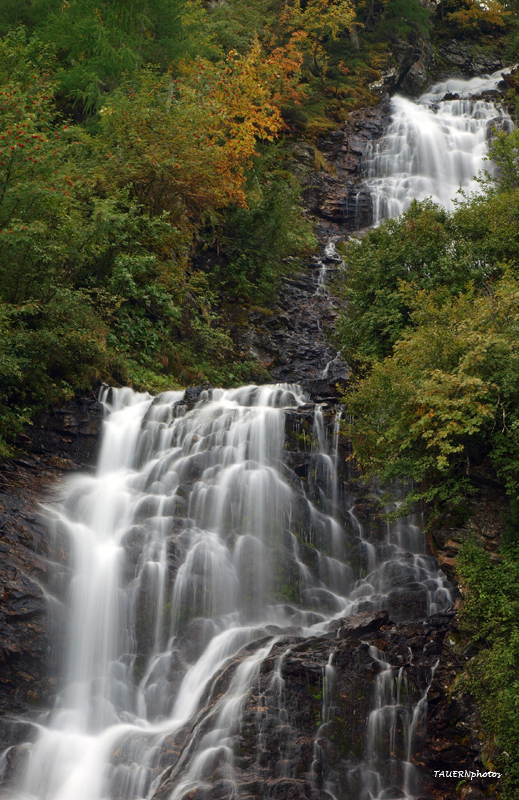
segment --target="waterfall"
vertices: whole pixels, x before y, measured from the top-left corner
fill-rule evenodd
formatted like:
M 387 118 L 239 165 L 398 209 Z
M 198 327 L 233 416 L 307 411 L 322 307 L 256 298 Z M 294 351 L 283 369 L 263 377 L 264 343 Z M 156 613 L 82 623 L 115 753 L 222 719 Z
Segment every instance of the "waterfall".
M 339 442 L 340 412 L 329 405 L 312 403 L 299 385 L 277 384 L 193 392 L 166 392 L 156 397 L 126 389 L 104 389 L 101 398 L 106 413 L 96 472 L 68 478 L 57 501 L 46 506 L 49 531 L 56 543 L 56 583 L 69 589 L 52 600 L 63 620 L 64 658 L 52 707 L 29 719 L 32 736 L 0 755 L 1 797 L 12 800 L 279 800 L 352 800 L 419 799 L 421 776 L 412 759 L 424 727 L 428 691 L 442 646 L 431 621 L 452 604 L 452 587 L 425 548 L 422 520 L 416 513 L 384 526 L 374 521 L 366 491 L 360 488 Z M 394 97 L 386 136 L 371 145 L 366 167 L 376 223 L 405 211 L 412 200 L 428 197 L 452 209 L 457 190 L 476 191 L 492 129 L 509 130 L 512 121 L 490 93 L 502 79 L 499 75 L 438 83 L 416 101 Z M 318 266 L 316 295 L 325 294 L 328 272 L 342 263 L 331 240 Z M 333 360 L 320 373 L 327 379 Z
M 509 114 L 491 98 L 480 94 L 494 90 L 502 79 L 502 72 L 489 76 L 469 79 L 451 79 L 433 86 L 416 101 L 397 95 L 391 99 L 391 120 L 384 137 L 370 144 L 366 159 L 366 186 L 372 197 L 374 223 L 378 224 L 384 219 L 394 217 L 405 211 L 413 200 L 422 200 L 427 197 L 449 209 L 453 208 L 456 194 L 460 188 L 468 193 L 478 191 L 479 185 L 475 179 L 482 169 L 492 170 L 485 160 L 489 140 L 494 130 L 511 130 L 512 124 Z
M 257 747 L 270 735 L 264 719 L 267 707 L 275 708 L 280 731 L 287 728 L 288 711 L 284 706 L 283 666 L 292 651 L 317 637 L 332 649 L 319 671 L 323 694 L 316 711 L 320 718 L 306 781 L 324 796 L 333 797 L 333 771 L 319 783 L 322 738 L 333 719 L 336 634 L 344 617 L 363 611 L 388 610 L 392 619 L 417 619 L 451 604 L 450 586 L 432 558 L 425 554 L 422 531 L 411 517 L 370 539 L 357 517 L 351 484 L 338 470 L 338 417 L 326 406 L 311 406 L 299 386 L 282 384 L 203 392 L 195 404 L 182 392 L 168 392 L 155 397 L 125 389 L 106 389 L 101 396 L 106 411 L 97 472 L 68 479 L 59 502 L 46 507 L 50 528 L 68 552 L 69 583 L 64 667 L 54 707 L 36 719 L 32 740 L 19 747 L 13 765 L 6 775 L 4 797 L 30 800 L 118 800 L 241 797 L 236 778 L 237 741 L 247 698 L 257 692 Z M 290 773 L 289 755 L 297 749 L 288 739 L 277 768 L 281 780 Z M 260 692 L 260 677 L 270 669 L 268 680 Z M 254 797 L 268 797 L 268 787 L 260 788 Z M 377 698 L 390 689 L 376 688 Z M 378 651 L 372 663 L 383 664 Z M 395 773 L 406 775 L 405 763 Z M 398 761 L 408 763 L 408 751 Z M 379 723 L 369 721 L 369 732 Z

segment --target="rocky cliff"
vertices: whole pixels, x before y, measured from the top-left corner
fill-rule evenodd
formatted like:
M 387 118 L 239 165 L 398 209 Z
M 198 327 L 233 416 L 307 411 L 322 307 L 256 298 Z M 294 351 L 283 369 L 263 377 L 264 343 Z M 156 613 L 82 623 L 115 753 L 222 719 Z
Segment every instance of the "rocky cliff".
M 471 656 L 470 645 L 460 632 L 454 612 L 412 622 L 391 622 L 392 612 L 364 613 L 339 621 L 323 636 L 305 639 L 285 635 L 277 641 L 262 668 L 259 682 L 247 700 L 235 752 L 235 775 L 242 797 L 321 800 L 329 796 L 325 788 L 331 780 L 344 798 L 355 795 L 362 777 L 362 758 L 366 743 L 366 722 L 371 711 L 382 659 L 405 688 L 404 708 L 411 709 L 433 680 L 415 730 L 415 767 L 422 777 L 423 797 L 444 800 L 455 795 L 453 780 L 434 778 L 434 770 L 483 768 L 481 726 L 474 700 L 464 692 L 459 678 Z M 24 458 L 3 464 L 1 497 L 2 603 L 0 620 L 2 688 L 0 696 L 2 748 L 30 738 L 30 721 L 51 699 L 56 687 L 60 649 L 59 595 L 50 570 L 50 563 L 67 564 L 65 543 L 49 541 L 40 502 L 57 494 L 64 476 L 77 469 L 90 469 L 96 451 L 101 421 L 101 407 L 92 396 L 40 417 Z M 217 678 L 197 718 L 197 730 L 183 730 L 169 742 L 157 767 L 163 774 L 155 799 L 168 798 L 177 770 L 203 735 L 213 707 L 233 675 L 234 662 Z M 311 459 L 301 440 L 311 436 L 312 410 L 303 408 L 287 414 L 287 465 L 304 480 L 311 474 Z M 357 492 L 356 512 L 370 536 L 378 538 L 383 533 L 373 514 L 369 496 L 349 470 L 341 470 L 340 482 L 350 492 Z M 193 625 L 180 644 L 178 670 L 171 679 L 176 682 L 204 642 L 204 629 Z M 430 544 L 452 576 L 451 553 L 462 533 L 441 528 L 431 533 Z M 223 800 L 227 797 L 225 780 L 218 781 L 217 768 L 211 789 L 192 796 L 194 800 Z M 401 716 L 394 719 L 395 759 L 405 757 L 405 733 Z M 463 796 L 476 799 L 488 796 L 488 781 L 470 783 Z M 20 752 L 15 747 L 8 753 L 8 766 L 13 766 Z M 185 394 L 188 405 L 197 399 L 196 387 Z M 327 424 L 332 424 L 334 409 L 324 407 Z M 333 677 L 326 678 L 326 664 L 333 666 Z M 498 497 L 493 520 L 497 526 Z M 484 531 L 498 530 L 489 522 Z M 24 723 L 15 719 L 23 713 Z M 247 657 L 246 649 L 237 658 Z M 340 459 L 345 463 L 346 449 Z
M 57 495 L 63 477 L 75 470 L 89 469 L 94 461 L 98 445 L 103 409 L 93 396 L 75 400 L 62 408 L 52 410 L 36 419 L 33 426 L 21 443 L 26 448 L 23 456 L 0 463 L 0 663 L 0 750 L 15 741 L 27 738 L 27 724 L 17 721 L 17 716 L 23 713 L 28 720 L 47 703 L 55 688 L 56 662 L 59 658 L 59 632 L 55 628 L 59 618 L 60 601 L 54 595 L 56 587 L 52 580 L 51 561 L 66 561 L 66 554 L 60 551 L 60 543 L 50 542 L 42 503 Z

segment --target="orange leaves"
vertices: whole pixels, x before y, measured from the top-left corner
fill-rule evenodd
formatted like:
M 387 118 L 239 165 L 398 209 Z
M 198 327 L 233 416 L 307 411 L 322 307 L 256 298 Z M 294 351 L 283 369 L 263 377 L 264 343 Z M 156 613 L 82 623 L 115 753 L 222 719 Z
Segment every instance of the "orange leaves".
M 225 61 L 214 63 L 200 58 L 183 66 L 182 76 L 175 80 L 156 76 L 152 71 L 143 73 L 140 87 L 127 88 L 114 96 L 101 113 L 107 143 L 113 156 L 109 171 L 121 185 L 131 185 L 136 196 L 152 213 L 169 212 L 171 221 L 182 226 L 197 224 L 204 211 L 227 207 L 230 203 L 245 204 L 244 185 L 246 168 L 254 155 L 257 138 L 272 140 L 284 128 L 278 104 L 288 98 L 296 99 L 301 58 L 293 47 L 276 49 L 267 60 L 256 41 L 250 51 L 243 56 L 232 50 Z
M 484 31 L 501 30 L 506 27 L 506 18 L 511 12 L 498 0 L 491 0 L 483 4 L 476 2 L 469 2 L 463 3 L 459 9 L 446 15 L 447 20 L 454 23 L 461 28 L 479 28 Z

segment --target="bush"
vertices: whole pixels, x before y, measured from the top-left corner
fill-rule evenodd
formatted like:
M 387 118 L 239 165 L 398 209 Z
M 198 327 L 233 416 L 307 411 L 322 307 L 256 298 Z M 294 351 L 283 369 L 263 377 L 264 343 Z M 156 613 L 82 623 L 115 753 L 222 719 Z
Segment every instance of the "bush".
M 314 250 L 315 242 L 311 225 L 302 215 L 300 189 L 296 180 L 288 173 L 275 169 L 270 153 L 249 176 L 248 208 L 233 208 L 226 215 L 223 223 L 217 232 L 218 241 L 224 256 L 213 271 L 222 296 L 241 296 L 256 305 L 273 299 L 277 290 L 280 277 L 290 269 L 284 259 L 295 259 Z
M 414 201 L 406 213 L 369 232 L 360 242 L 351 241 L 341 247 L 347 267 L 336 283 L 335 291 L 344 303 L 337 327 L 337 342 L 354 373 L 363 373 L 374 361 L 390 354 L 394 345 L 411 323 L 410 310 L 405 293 L 399 292 L 399 281 L 405 281 L 418 288 L 432 291 L 440 287 L 454 296 L 464 291 L 469 283 L 480 290 L 503 274 L 504 268 L 519 269 L 519 191 L 497 193 L 490 188 L 485 195 L 471 197 L 465 202 L 460 202 L 456 211 L 451 214 L 429 200 L 419 203 Z

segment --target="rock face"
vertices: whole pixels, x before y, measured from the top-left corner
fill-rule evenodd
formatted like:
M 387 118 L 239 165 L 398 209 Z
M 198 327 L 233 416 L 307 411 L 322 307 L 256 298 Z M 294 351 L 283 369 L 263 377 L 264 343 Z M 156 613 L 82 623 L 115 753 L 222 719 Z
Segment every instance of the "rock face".
M 432 528 L 428 535 L 428 546 L 438 559 L 439 564 L 451 580 L 456 581 L 455 560 L 465 541 L 474 537 L 489 554 L 490 560 L 498 564 L 500 560 L 499 549 L 501 545 L 501 539 L 505 525 L 504 521 L 509 514 L 509 502 L 500 485 L 492 478 L 493 472 L 492 465 L 485 459 L 482 464 L 470 467 L 469 475 L 477 490 L 477 494 L 468 500 L 469 514 L 466 521 L 450 520 Z
M 387 96 L 376 106 L 352 112 L 348 122 L 335 131 L 317 140 L 317 148 L 328 165 L 328 171 L 314 171 L 315 149 L 310 145 L 292 147 L 291 161 L 296 167 L 291 167 L 302 184 L 304 201 L 309 211 L 317 220 L 318 229 L 323 238 L 330 235 L 342 235 L 367 227 L 373 223 L 370 195 L 361 190 L 362 176 L 362 163 L 369 143 L 381 135 L 389 120 L 389 97 Z
M 98 449 L 103 413 L 101 404 L 93 397 L 77 397 L 63 407 L 51 409 L 37 418 L 27 440 L 22 443 L 35 458 L 43 458 L 46 462 L 65 470 L 70 469 L 89 468 L 94 464 Z
M 428 693 L 427 729 L 422 746 L 417 752 L 416 762 L 423 768 L 425 794 L 439 800 L 451 800 L 455 793 L 456 780 L 434 776 L 435 771 L 466 770 L 482 773 L 486 771 L 482 755 L 484 738 L 476 700 L 464 688 L 458 677 L 465 671 L 474 652 L 469 642 L 465 641 L 459 626 L 457 616 L 453 616 L 448 625 L 431 686 Z M 493 792 L 489 795 L 488 791 L 493 782 L 483 779 L 472 779 L 466 788 L 463 797 L 478 800 L 490 796 L 495 796 Z
M 430 41 L 418 36 L 413 43 L 402 40 L 393 44 L 393 66 L 379 81 L 370 85 L 370 92 L 381 95 L 398 93 L 417 98 L 431 84 L 453 77 L 468 78 L 484 74 L 491 74 L 504 67 L 500 52 L 500 43 L 496 40 L 488 39 L 483 43 L 474 42 L 453 38 L 436 42 L 434 47 Z
M 437 615 L 423 622 L 392 625 L 385 613 L 360 614 L 343 621 L 339 634 L 307 639 L 285 637 L 275 643 L 261 667 L 260 674 L 243 710 L 242 722 L 234 740 L 234 776 L 240 797 L 249 800 L 276 798 L 280 800 L 324 800 L 332 796 L 354 800 L 360 793 L 368 735 L 367 721 L 372 710 L 377 681 L 381 673 L 380 656 L 384 658 L 392 677 L 405 687 L 401 718 L 396 724 L 392 755 L 403 758 L 405 750 L 405 707 L 423 696 L 441 650 L 451 615 Z M 188 737 L 181 731 L 176 747 L 172 741 L 169 755 L 174 761 L 165 772 L 152 800 L 166 800 L 171 794 L 187 751 L 201 739 L 215 702 L 229 684 L 234 665 L 215 685 L 197 722 L 197 730 Z M 229 797 L 229 784 L 225 777 L 219 777 L 216 763 L 211 787 L 195 789 L 189 794 L 190 800 L 223 800 Z M 417 725 L 415 736 L 423 747 L 425 732 L 423 722 Z
M 338 354 L 326 334 L 332 331 L 337 311 L 329 294 L 319 281 L 324 269 L 326 273 L 326 280 L 332 280 L 340 259 L 323 255 L 322 259 L 315 258 L 308 262 L 305 272 L 293 278 L 287 278 L 283 282 L 276 302 L 268 315 L 256 312 L 250 315 L 247 328 L 237 326 L 232 332 L 234 341 L 243 353 L 243 358 L 258 357 L 268 369 L 274 381 L 301 384 L 315 402 L 331 398 L 337 399 L 339 394 L 338 386 L 346 384 L 349 372 L 348 367 Z
M 349 373 L 347 365 L 337 355 L 328 334 L 332 331 L 337 310 L 326 288 L 326 283 L 333 281 L 334 272 L 342 266 L 341 259 L 325 249 L 326 242 L 345 238 L 350 233 L 369 226 L 373 220 L 370 194 L 362 190 L 362 162 L 369 143 L 382 134 L 389 120 L 389 104 L 387 99 L 376 106 L 353 112 L 346 125 L 318 140 L 317 149 L 308 143 L 298 142 L 290 144 L 290 159 L 287 164 L 302 184 L 304 202 L 308 212 L 315 220 L 317 234 L 324 252 L 322 257 L 309 260 L 301 273 L 282 282 L 278 299 L 269 315 L 257 313 L 250 315 L 247 330 L 237 326 L 232 332 L 233 340 L 242 351 L 244 359 L 257 355 L 276 381 L 298 382 L 318 401 L 339 395 L 337 387 L 345 384 Z M 328 171 L 315 171 L 317 151 L 328 166 Z
M 487 73 L 493 73 L 504 67 L 498 46 L 493 51 L 478 44 L 452 38 L 443 42 L 439 48 L 438 58 L 434 61 L 434 68 L 435 80 L 442 80 L 447 77 L 471 77 Z
M 93 397 L 75 400 L 61 409 L 54 410 L 35 420 L 30 436 L 23 442 L 28 452 L 24 457 L 0 463 L 0 654 L 0 713 L 4 719 L 0 722 L 0 750 L 17 739 L 26 737 L 26 726 L 11 720 L 11 715 L 23 713 L 29 716 L 47 701 L 54 688 L 53 675 L 58 651 L 51 652 L 52 622 L 44 592 L 50 581 L 49 557 L 52 549 L 40 506 L 43 499 L 56 491 L 63 475 L 71 471 L 91 466 L 98 445 L 102 413 L 101 405 Z M 53 558 L 60 559 L 60 553 L 52 552 Z
M 470 661 L 477 652 L 468 633 L 461 628 L 456 614 L 448 625 L 438 665 L 428 695 L 427 737 L 422 750 L 418 754 L 418 760 L 429 776 L 434 776 L 434 770 L 445 770 L 455 763 L 456 769 L 486 772 L 485 760 L 489 755 L 488 748 L 492 746 L 486 739 L 476 700 L 468 691 L 461 677 L 466 670 L 470 670 Z M 467 520 L 463 522 L 453 519 L 431 528 L 428 535 L 430 550 L 437 556 L 439 564 L 452 581 L 456 582 L 455 559 L 467 539 L 476 539 L 489 554 L 490 560 L 498 564 L 500 560 L 499 550 L 509 508 L 508 501 L 499 485 L 492 479 L 493 471 L 491 465 L 485 460 L 480 464 L 470 466 L 470 476 L 478 491 L 468 502 L 470 510 Z M 474 800 L 498 796 L 494 782 L 483 779 L 473 779 L 464 789 L 463 798 Z M 432 778 L 424 785 L 436 800 L 450 800 L 454 795 L 454 779 Z

